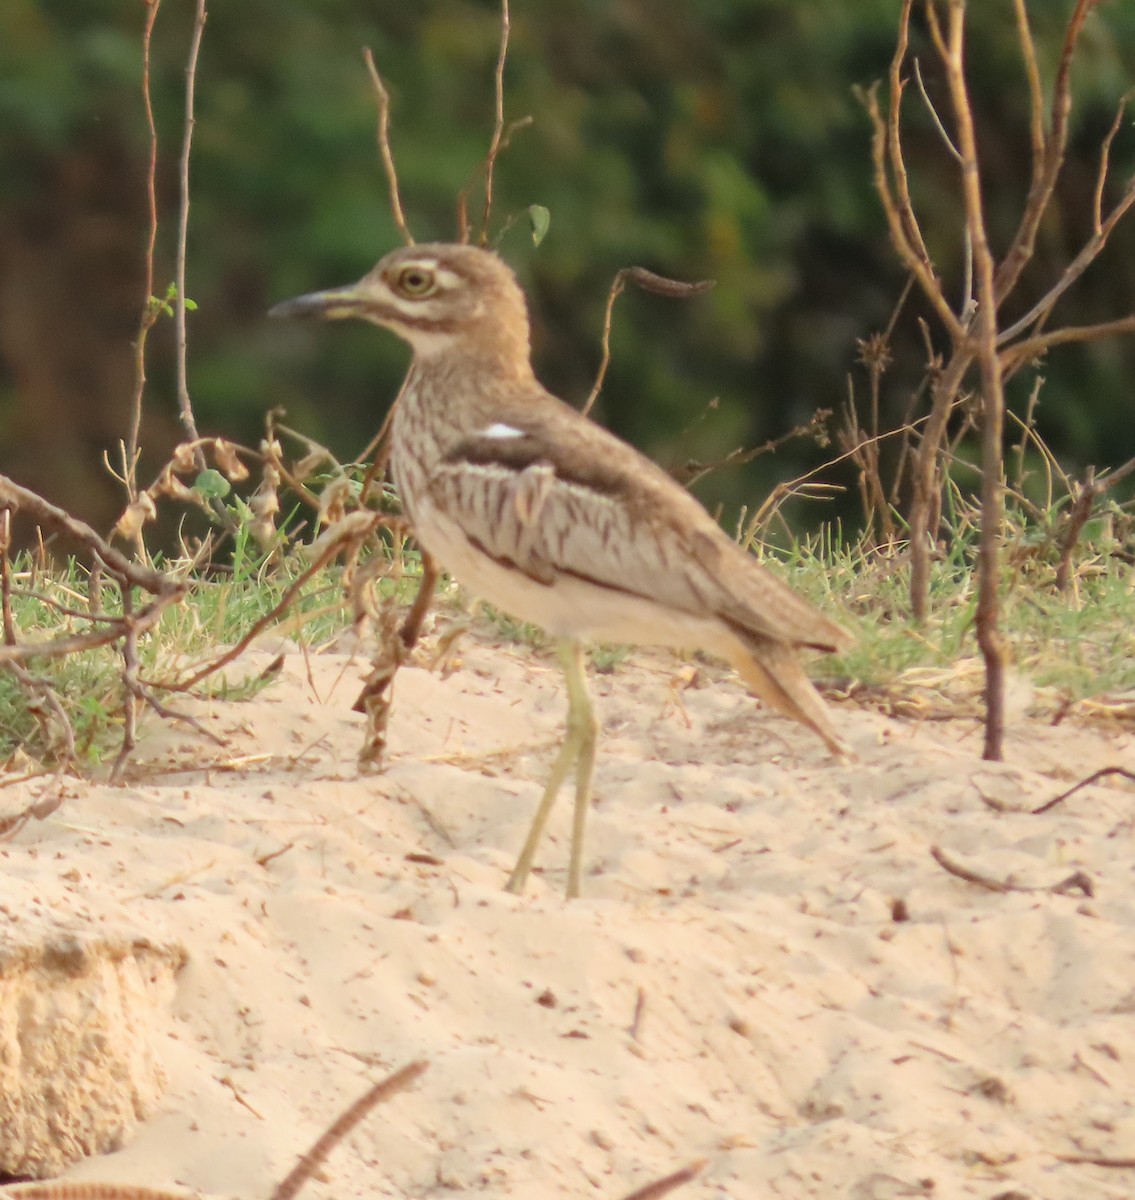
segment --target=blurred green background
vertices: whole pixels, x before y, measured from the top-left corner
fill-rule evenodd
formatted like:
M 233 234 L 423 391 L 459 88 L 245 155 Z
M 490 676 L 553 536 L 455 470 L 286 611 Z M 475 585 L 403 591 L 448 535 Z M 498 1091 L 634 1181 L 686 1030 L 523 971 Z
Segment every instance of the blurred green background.
M 852 90 L 886 74 L 899 0 L 514 0 L 506 99 L 508 117 L 534 116 L 499 163 L 494 231 L 533 203 L 551 210 L 550 234 L 535 248 L 521 218 L 500 242 L 531 293 L 537 371 L 548 386 L 576 404 L 586 396 L 598 362 L 603 306 L 613 272 L 634 263 L 677 278 L 716 278 L 711 294 L 684 302 L 628 292 L 616 306 L 612 366 L 597 417 L 667 466 L 757 444 L 846 401 L 849 371 L 866 394 L 855 343 L 886 324 L 903 284 L 871 183 L 868 122 Z M 201 430 L 255 441 L 269 406 L 284 405 L 290 423 L 350 459 L 374 433 L 396 391 L 408 352 L 394 339 L 366 326 L 284 327 L 263 319 L 276 299 L 354 280 L 397 241 L 375 144 L 375 107 L 359 50 L 370 45 L 393 94 L 392 137 L 410 224 L 419 241 L 455 235 L 455 194 L 476 179 L 491 128 L 500 10 L 491 0 L 213 0 L 198 72 L 188 276 L 191 392 Z M 5 0 L 0 9 L 0 469 L 105 527 L 123 502 L 100 459 L 127 431 L 134 340 L 142 297 L 147 137 L 140 87 L 142 0 Z M 1089 21 L 1076 70 L 1069 162 L 1013 314 L 1043 292 L 1087 237 L 1098 150 L 1121 94 L 1135 82 L 1135 3 L 1108 3 Z M 1135 338 L 1057 351 L 1046 364 L 1040 427 L 1068 466 L 1117 463 L 1135 454 Z M 1029 181 L 1027 100 L 1009 0 L 973 2 L 970 62 L 995 248 L 1006 246 Z M 185 63 L 192 20 L 192 0 L 163 0 L 154 35 L 152 93 L 160 135 L 158 291 L 172 278 Z M 913 88 L 906 105 L 912 187 L 939 269 L 960 292 L 960 210 L 954 169 Z M 1058 324 L 1103 320 L 1135 311 L 1135 218 L 1058 309 Z M 177 440 L 172 321 L 162 320 L 152 335 L 141 479 L 149 479 Z M 698 484 L 701 497 L 732 512 L 831 452 L 805 442 Z M 898 423 L 923 368 L 920 304 L 911 302 L 900 319 L 884 397 L 887 422 Z M 1072 0 L 1029 0 L 1048 79 Z M 1112 200 L 1135 166 L 1135 134 L 1129 119 L 1114 146 Z M 915 41 L 929 93 L 948 110 L 940 74 L 919 26 Z M 852 490 L 843 502 L 795 508 L 800 523 L 857 514 Z M 1009 397 L 1020 405 L 1032 382 L 1024 372 Z

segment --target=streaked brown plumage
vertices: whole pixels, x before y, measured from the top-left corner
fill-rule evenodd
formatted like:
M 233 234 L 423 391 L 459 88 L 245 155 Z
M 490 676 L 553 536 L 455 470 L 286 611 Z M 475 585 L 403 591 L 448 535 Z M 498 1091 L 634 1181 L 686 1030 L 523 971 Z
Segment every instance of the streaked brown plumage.
M 569 732 L 509 887 L 521 890 L 555 794 L 574 762 L 578 778 L 568 896 L 579 894 L 584 820 L 589 803 L 596 726 L 588 704 L 579 648 L 582 640 L 698 648 L 730 661 L 752 691 L 771 707 L 813 729 L 835 753 L 846 750 L 796 655 L 801 647 L 835 651 L 849 636 L 733 543 L 694 499 L 651 461 L 547 392 L 532 374 L 526 301 L 511 271 L 493 252 L 467 245 L 425 244 L 394 250 L 355 286 L 298 298 L 275 307 L 273 314 L 359 317 L 393 330 L 411 344 L 415 354 L 393 421 L 391 463 L 406 512 L 422 546 L 471 591 L 516 616 L 539 624 L 560 641 L 569 685 Z

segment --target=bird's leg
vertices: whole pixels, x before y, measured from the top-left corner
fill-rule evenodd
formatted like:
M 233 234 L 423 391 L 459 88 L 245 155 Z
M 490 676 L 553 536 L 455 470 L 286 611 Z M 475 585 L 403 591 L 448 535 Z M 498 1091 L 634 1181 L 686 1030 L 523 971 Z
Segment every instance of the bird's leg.
M 590 785 L 595 753 L 596 725 L 587 689 L 581 647 L 577 641 L 564 641 L 557 650 L 565 671 L 569 702 L 567 728 L 564 743 L 554 765 L 525 842 L 505 889 L 515 894 L 522 891 L 534 861 L 536 850 L 559 790 L 573 763 L 577 762 L 577 790 L 567 894 L 569 898 L 578 895 L 581 869 L 583 832 L 590 795 Z
M 591 802 L 598 724 L 594 714 L 588 690 L 582 650 L 578 641 L 564 645 L 561 651 L 569 695 L 569 710 L 568 725 L 578 739 L 578 755 L 576 765 L 576 792 L 566 895 L 567 899 L 578 898 L 581 890 L 585 827 Z

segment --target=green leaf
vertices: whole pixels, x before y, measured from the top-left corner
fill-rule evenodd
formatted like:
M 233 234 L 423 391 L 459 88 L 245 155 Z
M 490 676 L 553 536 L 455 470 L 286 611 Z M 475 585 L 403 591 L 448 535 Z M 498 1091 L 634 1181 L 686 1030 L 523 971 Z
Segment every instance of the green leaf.
M 547 234 L 550 226 L 551 218 L 550 210 L 545 206 L 532 204 L 528 206 L 527 212 L 533 244 L 539 246 Z
M 231 486 L 228 481 L 220 471 L 212 468 L 208 468 L 200 473 L 196 478 L 193 485 L 193 490 L 207 500 L 222 499 L 230 492 Z
M 187 311 L 196 311 L 198 307 L 197 303 L 193 300 L 187 297 L 184 302 L 185 307 Z

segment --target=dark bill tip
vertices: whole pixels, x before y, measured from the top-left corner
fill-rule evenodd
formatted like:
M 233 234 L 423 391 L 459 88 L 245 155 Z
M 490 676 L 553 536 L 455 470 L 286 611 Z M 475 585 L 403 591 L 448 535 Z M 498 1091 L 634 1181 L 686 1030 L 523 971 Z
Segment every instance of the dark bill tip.
M 351 288 L 307 294 L 277 303 L 268 310 L 267 316 L 274 319 L 328 319 L 357 315 L 362 304 Z

